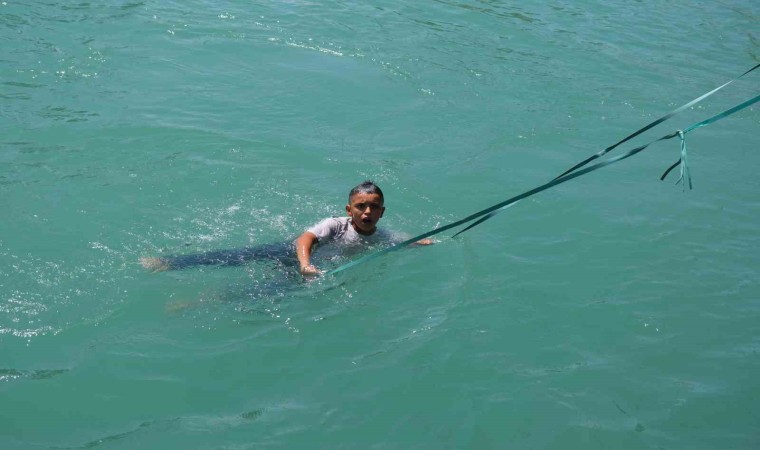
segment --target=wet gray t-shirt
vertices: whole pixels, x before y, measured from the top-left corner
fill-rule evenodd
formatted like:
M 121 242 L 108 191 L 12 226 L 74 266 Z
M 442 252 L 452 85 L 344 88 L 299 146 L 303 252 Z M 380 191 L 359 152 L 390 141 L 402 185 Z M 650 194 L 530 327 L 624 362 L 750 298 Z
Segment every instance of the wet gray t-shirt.
M 403 236 L 383 229 L 377 229 L 372 235 L 364 235 L 357 233 L 351 223 L 351 217 L 330 218 L 324 219 L 307 230 L 317 237 L 320 250 L 315 255 L 322 259 L 334 259 L 338 257 L 350 257 L 363 250 L 377 246 L 383 246 L 394 245 L 404 240 Z M 329 250 L 323 248 L 329 246 Z M 326 245 L 330 243 L 336 245 Z

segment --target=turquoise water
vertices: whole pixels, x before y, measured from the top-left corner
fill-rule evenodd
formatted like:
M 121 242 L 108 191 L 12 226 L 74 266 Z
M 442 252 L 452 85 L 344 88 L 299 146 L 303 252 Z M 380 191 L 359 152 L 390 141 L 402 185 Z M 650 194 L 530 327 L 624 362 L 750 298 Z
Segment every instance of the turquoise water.
M 0 5 L 0 289 L 0 449 L 258 449 L 262 448 L 485 449 L 754 449 L 760 447 L 760 230 L 758 107 L 751 108 L 689 135 L 689 159 L 696 189 L 689 191 L 657 178 L 680 155 L 677 141 L 663 142 L 632 158 L 528 199 L 452 241 L 445 232 L 437 245 L 395 252 L 335 276 L 309 283 L 271 263 L 147 274 L 137 262 L 140 257 L 197 252 L 290 240 L 322 217 L 341 214 L 348 188 L 368 177 L 377 181 L 386 193 L 385 227 L 409 234 L 423 233 L 550 180 L 568 167 L 689 100 L 742 73 L 760 60 L 757 2 L 508 2 L 467 0 L 427 2 L 158 2 L 42 3 L 5 0 Z M 758 73 L 753 73 L 633 142 L 644 143 L 758 95 Z

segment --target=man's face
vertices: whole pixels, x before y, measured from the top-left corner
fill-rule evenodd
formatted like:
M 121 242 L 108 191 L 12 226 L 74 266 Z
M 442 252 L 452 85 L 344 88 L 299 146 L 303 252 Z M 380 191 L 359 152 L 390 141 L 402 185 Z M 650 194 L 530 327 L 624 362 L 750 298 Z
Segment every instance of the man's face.
M 381 196 L 377 194 L 357 193 L 350 198 L 349 203 L 346 207 L 346 211 L 351 218 L 355 230 L 361 234 L 370 234 L 374 232 L 377 223 L 384 213 L 383 200 Z

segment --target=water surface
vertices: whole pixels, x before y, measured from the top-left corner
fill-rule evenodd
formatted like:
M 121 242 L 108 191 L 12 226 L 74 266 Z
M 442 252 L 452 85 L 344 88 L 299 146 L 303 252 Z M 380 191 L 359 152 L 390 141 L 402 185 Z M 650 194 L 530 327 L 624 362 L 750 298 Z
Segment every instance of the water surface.
M 430 230 L 550 180 L 566 168 L 758 63 L 758 7 L 752 2 L 521 2 L 482 1 L 312 2 L 8 2 L 0 3 L 0 208 L 0 447 L 5 449 L 118 448 L 210 449 L 327 448 L 758 449 L 760 374 L 760 258 L 757 106 L 689 134 L 688 147 L 695 187 L 691 192 L 657 178 L 680 155 L 677 141 L 657 144 L 638 156 L 530 198 L 452 241 L 445 232 L 436 246 L 399 251 L 327 279 L 306 283 L 283 267 L 263 263 L 150 274 L 136 263 L 141 256 L 189 253 L 288 241 L 321 218 L 342 214 L 347 190 L 367 177 L 376 180 L 387 194 L 383 226 L 412 235 Z M 758 94 L 758 76 L 753 73 L 633 142 L 642 143 L 699 121 Z

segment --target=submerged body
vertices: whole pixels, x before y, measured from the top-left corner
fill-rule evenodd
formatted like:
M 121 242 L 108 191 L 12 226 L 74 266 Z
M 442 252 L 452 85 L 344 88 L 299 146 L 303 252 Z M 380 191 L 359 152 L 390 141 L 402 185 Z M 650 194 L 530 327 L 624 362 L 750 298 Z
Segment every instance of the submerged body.
M 265 244 L 237 249 L 216 250 L 202 253 L 161 257 L 144 257 L 139 260 L 145 268 L 155 272 L 169 270 L 177 270 L 200 266 L 239 266 L 254 260 L 275 260 L 287 266 L 294 266 L 298 263 L 294 256 L 292 243 L 286 242 L 274 244 Z

